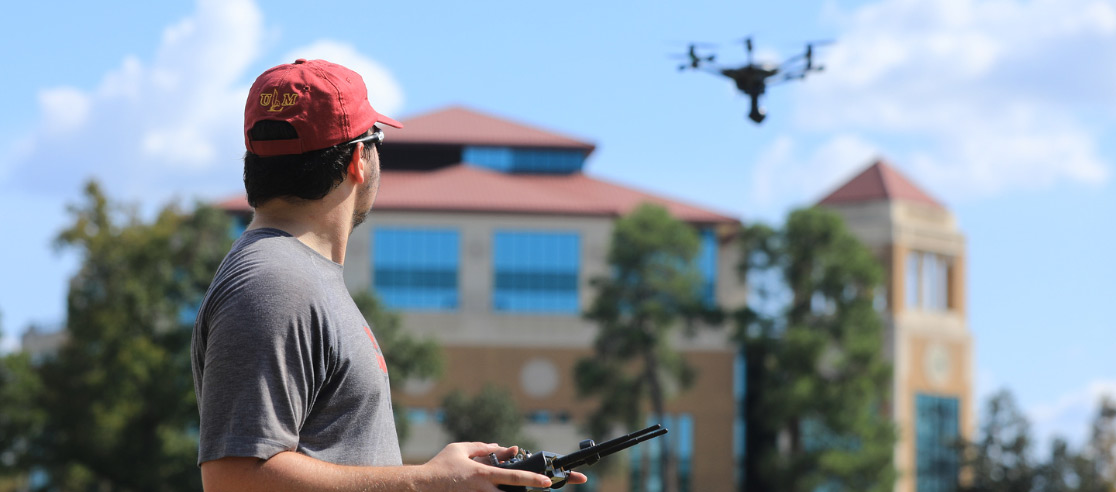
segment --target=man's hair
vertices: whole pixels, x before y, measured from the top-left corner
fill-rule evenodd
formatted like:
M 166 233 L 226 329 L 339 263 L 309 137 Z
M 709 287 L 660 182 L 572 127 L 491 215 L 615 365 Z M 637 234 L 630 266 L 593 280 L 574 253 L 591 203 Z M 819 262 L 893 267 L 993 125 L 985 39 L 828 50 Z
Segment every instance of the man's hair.
M 356 144 L 343 143 L 331 147 L 299 154 L 262 157 L 249 151 L 244 154 L 244 181 L 248 204 L 254 208 L 274 198 L 289 197 L 311 200 L 321 199 L 338 186 L 343 180 Z M 287 122 L 264 120 L 254 125 L 249 132 L 249 136 L 253 141 L 278 140 L 298 138 L 296 129 Z M 362 156 L 370 160 L 374 145 L 366 144 Z M 372 133 L 370 128 L 366 135 Z

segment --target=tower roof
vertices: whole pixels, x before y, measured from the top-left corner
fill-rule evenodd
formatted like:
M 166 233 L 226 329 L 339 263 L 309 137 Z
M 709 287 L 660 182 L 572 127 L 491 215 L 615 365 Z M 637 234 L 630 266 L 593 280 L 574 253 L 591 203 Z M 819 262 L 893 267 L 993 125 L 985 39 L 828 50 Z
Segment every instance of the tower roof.
M 588 153 L 595 148 L 594 144 L 525 124 L 486 114 L 460 106 L 452 106 L 447 108 L 403 119 L 404 130 L 385 129 L 387 140 L 392 143 L 533 147 L 580 149 Z
M 830 205 L 876 201 L 903 201 L 921 203 L 944 209 L 942 204 L 928 194 L 884 160 L 878 159 L 866 169 L 839 187 L 818 203 L 822 205 Z

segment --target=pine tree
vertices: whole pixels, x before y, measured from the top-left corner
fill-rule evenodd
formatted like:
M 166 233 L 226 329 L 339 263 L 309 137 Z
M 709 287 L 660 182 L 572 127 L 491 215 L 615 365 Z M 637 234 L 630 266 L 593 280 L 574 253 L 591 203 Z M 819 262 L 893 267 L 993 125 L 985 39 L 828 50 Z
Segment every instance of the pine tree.
M 34 402 L 42 390 L 42 384 L 29 355 L 21 351 L 0 355 L 0 490 L 19 490 L 26 487 L 27 471 L 30 460 L 30 445 L 34 438 L 41 433 L 45 416 Z
M 1099 491 L 1110 492 L 1116 489 L 1116 401 L 1106 395 L 1101 401 L 1091 426 L 1089 440 L 1086 445 L 1078 460 L 1077 474 L 1081 492 L 1088 492 Z
M 875 258 L 845 227 L 840 217 L 829 211 L 811 208 L 794 211 L 781 231 L 762 224 L 746 227 L 741 236 L 742 257 L 741 276 L 750 288 L 749 305 L 738 310 L 736 335 L 745 359 L 746 391 L 743 413 L 746 428 L 743 489 L 811 492 L 823 488 L 830 490 L 891 491 L 897 474 L 891 462 L 896 433 L 885 412 L 890 400 L 891 369 L 883 357 L 883 325 L 873 303 L 882 279 L 882 270 Z
M 970 445 L 967 451 L 967 467 L 972 477 L 972 481 L 960 490 L 968 492 L 1029 492 L 1035 489 L 1039 467 L 1032 458 L 1032 440 L 1029 422 L 1018 407 L 1011 393 L 1002 389 L 989 399 L 982 421 L 979 441 Z M 1059 476 L 1060 472 L 1052 471 L 1048 475 Z
M 611 435 L 613 426 L 618 424 L 632 430 L 643 426 L 644 406 L 649 406 L 654 420 L 663 421 L 669 386 L 686 388 L 693 382 L 694 371 L 671 345 L 671 335 L 677 333 L 686 314 L 694 312 L 700 303 L 700 276 L 694 263 L 700 241 L 692 227 L 674 218 L 662 207 L 644 204 L 616 221 L 607 258 L 612 275 L 593 278 L 592 283 L 598 293 L 584 317 L 597 323 L 599 330 L 594 346 L 594 356 L 579 361 L 575 369 L 576 384 L 581 395 L 598 397 L 599 405 L 589 419 L 589 433 L 598 436 Z M 664 441 L 660 458 L 665 491 L 677 490 L 677 472 L 670 446 Z

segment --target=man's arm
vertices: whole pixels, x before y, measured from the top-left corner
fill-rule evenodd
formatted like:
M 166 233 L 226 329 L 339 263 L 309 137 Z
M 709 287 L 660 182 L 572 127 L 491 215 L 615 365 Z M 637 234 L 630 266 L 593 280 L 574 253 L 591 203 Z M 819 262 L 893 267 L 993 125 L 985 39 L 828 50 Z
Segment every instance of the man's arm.
M 498 492 L 496 484 L 518 485 L 545 488 L 552 484 L 547 476 L 524 471 L 510 470 L 483 464 L 473 459 L 495 453 L 502 459 L 510 458 L 512 450 L 495 444 L 475 443 L 454 443 L 445 447 L 439 454 L 423 465 L 376 467 L 344 466 L 332 464 L 294 452 L 282 452 L 266 460 L 249 457 L 228 457 L 203 463 L 201 468 L 204 490 L 208 492 L 299 491 L 349 491 L 378 492 L 471 491 Z M 573 483 L 583 482 L 585 477 L 578 477 Z

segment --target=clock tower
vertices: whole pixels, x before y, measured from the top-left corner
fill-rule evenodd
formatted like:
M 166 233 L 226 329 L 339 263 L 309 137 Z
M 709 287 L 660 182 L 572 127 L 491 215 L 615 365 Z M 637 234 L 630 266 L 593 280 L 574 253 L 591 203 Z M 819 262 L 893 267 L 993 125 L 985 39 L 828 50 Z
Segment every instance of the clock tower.
M 961 457 L 955 445 L 959 439 L 971 439 L 975 428 L 973 393 L 972 337 L 967 326 L 965 299 L 965 239 L 950 211 L 883 160 L 879 160 L 821 200 L 819 205 L 842 215 L 851 231 L 879 257 L 886 271 L 886 289 L 876 302 L 885 324 L 885 352 L 893 366 L 893 383 L 890 408 L 899 433 L 894 456 L 899 475 L 895 492 L 938 492 L 955 491 L 960 474 Z

